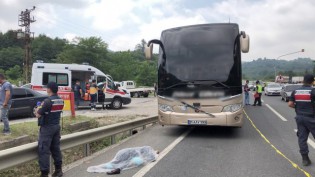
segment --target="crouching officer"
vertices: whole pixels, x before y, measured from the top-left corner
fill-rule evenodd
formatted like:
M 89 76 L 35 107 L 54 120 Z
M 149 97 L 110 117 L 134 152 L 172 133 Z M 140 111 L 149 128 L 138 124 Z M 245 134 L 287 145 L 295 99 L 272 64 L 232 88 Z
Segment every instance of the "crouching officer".
M 60 118 L 62 110 L 64 106 L 64 101 L 58 95 L 57 97 L 58 87 L 55 82 L 51 82 L 47 84 L 47 93 L 49 97 L 43 101 L 41 105 L 38 109 L 36 117 L 38 118 L 38 123 L 40 127 L 38 143 L 38 148 L 39 164 L 41 172 L 41 177 L 48 177 L 50 164 L 50 153 L 54 160 L 55 171 L 52 175 L 52 177 L 59 177 L 63 176 L 62 167 L 62 155 L 60 149 L 60 137 L 61 139 L 60 130 Z
M 312 85 L 314 81 L 314 76 L 309 74 L 308 74 L 304 76 L 304 83 L 302 87 L 292 92 L 289 103 L 288 102 L 289 107 L 295 108 L 296 114 L 296 121 L 298 130 L 297 134 L 298 138 L 298 142 L 300 150 L 300 152 L 302 156 L 302 163 L 305 167 L 311 164 L 311 162 L 308 155 L 309 152 L 307 142 L 310 131 L 314 138 L 315 136 L 315 116 L 314 112 L 315 112 L 314 108 L 315 102 L 315 93 L 312 87 Z

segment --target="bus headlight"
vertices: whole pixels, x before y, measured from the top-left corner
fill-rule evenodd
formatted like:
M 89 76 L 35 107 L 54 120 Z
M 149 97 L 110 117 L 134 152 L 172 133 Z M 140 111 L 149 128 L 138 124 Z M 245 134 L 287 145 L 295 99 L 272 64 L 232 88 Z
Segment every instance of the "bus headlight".
M 172 112 L 173 112 L 173 110 L 171 106 L 162 104 L 159 104 L 159 110 L 163 112 L 169 112 L 167 111 Z
M 223 108 L 222 112 L 235 112 L 241 109 L 242 108 L 242 104 L 230 104 L 232 105 L 228 105 Z

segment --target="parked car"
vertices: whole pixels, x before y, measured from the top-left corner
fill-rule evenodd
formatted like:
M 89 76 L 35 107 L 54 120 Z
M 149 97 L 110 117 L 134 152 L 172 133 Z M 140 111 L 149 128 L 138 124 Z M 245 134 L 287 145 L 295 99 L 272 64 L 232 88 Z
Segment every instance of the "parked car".
M 293 91 L 301 87 L 303 85 L 301 84 L 291 84 L 287 85 L 284 85 L 281 90 L 280 94 L 281 96 L 281 100 L 285 100 L 283 101 L 288 102 L 292 92 Z
M 264 89 L 265 95 L 269 96 L 270 95 L 280 95 L 280 92 L 282 88 L 280 84 L 276 83 L 271 83 L 267 85 Z
M 31 89 L 32 87 L 31 83 L 27 83 L 29 84 L 22 85 L 21 88 L 27 88 Z
M 249 83 L 248 86 L 250 90 L 254 90 L 254 85 Z
M 12 100 L 12 104 L 10 109 L 9 112 L 9 117 L 27 117 L 32 116 L 30 117 L 35 117 L 34 112 L 34 110 L 36 107 L 37 102 L 39 101 L 41 102 L 49 96 L 45 95 L 44 95 L 33 90 L 26 88 L 21 88 L 15 87 L 17 88 L 13 88 Z

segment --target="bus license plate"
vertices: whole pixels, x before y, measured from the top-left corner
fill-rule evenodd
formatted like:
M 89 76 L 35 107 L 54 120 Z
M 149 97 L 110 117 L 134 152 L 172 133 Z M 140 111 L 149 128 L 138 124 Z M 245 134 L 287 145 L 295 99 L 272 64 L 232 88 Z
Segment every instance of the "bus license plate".
M 207 125 L 207 121 L 191 120 L 188 120 L 188 125 Z

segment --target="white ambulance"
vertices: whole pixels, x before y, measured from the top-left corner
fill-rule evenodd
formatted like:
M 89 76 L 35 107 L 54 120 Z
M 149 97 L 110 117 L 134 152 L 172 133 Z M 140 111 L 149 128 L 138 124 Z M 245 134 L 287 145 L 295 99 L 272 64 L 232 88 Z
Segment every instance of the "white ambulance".
M 90 102 L 89 89 L 89 85 L 93 79 L 95 79 L 99 88 L 98 95 L 98 104 L 102 104 L 103 106 L 108 105 L 115 109 L 120 109 L 124 103 L 124 105 L 129 104 L 131 101 L 130 93 L 125 89 L 117 87 L 114 83 L 111 76 L 104 74 L 103 72 L 96 68 L 87 64 L 59 64 L 38 62 L 33 64 L 31 81 L 32 89 L 38 91 L 42 93 L 46 93 L 46 84 L 53 81 L 57 83 L 59 87 L 59 91 L 71 91 L 76 81 L 79 80 L 81 84 L 81 87 L 84 93 L 84 98 L 80 102 L 80 106 L 88 106 Z M 104 85 L 106 85 L 105 96 L 103 90 Z

